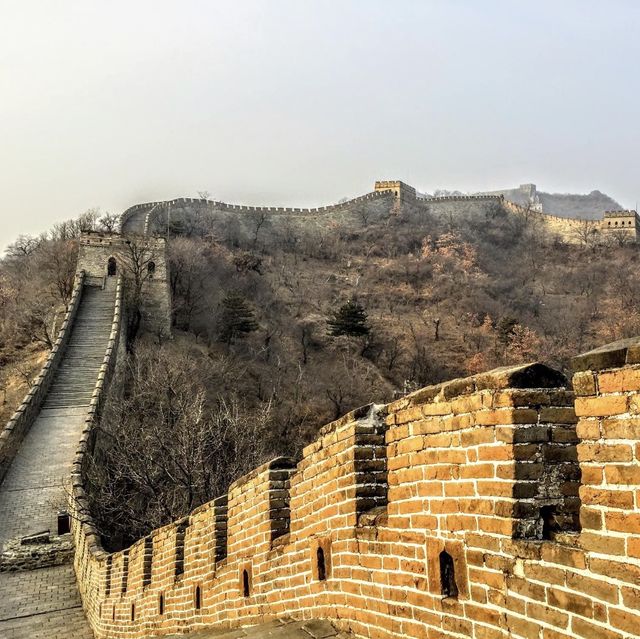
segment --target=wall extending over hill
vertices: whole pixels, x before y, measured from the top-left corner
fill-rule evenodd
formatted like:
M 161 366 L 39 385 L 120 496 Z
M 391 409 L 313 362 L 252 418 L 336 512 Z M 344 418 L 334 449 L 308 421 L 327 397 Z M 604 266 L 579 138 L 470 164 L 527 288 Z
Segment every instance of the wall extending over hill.
M 139 637 L 180 632 L 210 625 L 235 627 L 281 616 L 328 619 L 363 636 L 498 639 L 632 639 L 640 626 L 640 428 L 640 338 L 608 346 L 575 359 L 574 394 L 561 374 L 540 364 L 503 369 L 422 389 L 389 405 L 364 407 L 325 427 L 297 464 L 283 458 L 264 465 L 231 485 L 228 495 L 202 506 L 182 520 L 157 530 L 125 551 L 108 555 L 102 548 L 84 500 L 80 472 L 84 450 L 79 451 L 75 484 L 76 571 L 86 611 L 97 637 Z
M 417 198 L 418 205 L 424 206 L 434 215 L 445 218 L 459 216 L 491 214 L 494 209 L 503 207 L 505 201 L 501 196 L 485 195 L 477 196 L 450 196 Z
M 374 192 L 337 204 L 315 208 L 270 207 L 235 205 L 217 201 L 192 198 L 181 198 L 160 202 L 153 202 L 135 205 L 124 212 L 121 218 L 122 232 L 128 234 L 165 234 L 170 226 L 179 232 L 187 228 L 190 221 L 204 215 L 221 223 L 232 241 L 243 235 L 251 234 L 250 226 L 259 224 L 263 227 L 262 217 L 270 224 L 275 216 L 285 216 L 294 224 L 322 224 L 325 215 L 330 215 L 337 221 L 348 225 L 356 221 L 366 224 L 380 220 L 392 213 L 398 214 L 403 206 L 419 210 L 423 206 L 436 216 L 444 217 L 485 214 L 489 215 L 498 207 L 515 214 L 537 215 L 548 231 L 569 243 L 581 243 L 599 233 L 601 224 L 593 221 L 602 217 L 602 211 L 594 217 L 593 211 L 618 206 L 612 199 L 597 192 L 584 196 L 554 196 L 538 193 L 534 184 L 523 184 L 517 189 L 472 195 L 458 195 L 439 197 L 416 196 L 416 190 L 405 183 L 397 181 L 376 181 Z M 558 215 L 548 213 L 551 209 L 542 207 L 542 196 L 547 197 L 546 204 L 554 197 L 566 205 Z M 577 209 L 569 216 L 566 206 L 586 206 L 583 214 Z
M 588 235 L 598 232 L 598 223 L 591 220 L 575 219 L 560 217 L 534 211 L 505 199 L 504 204 L 505 209 L 510 212 L 519 215 L 527 216 L 537 220 L 543 224 L 546 231 L 559 237 L 565 242 L 571 244 L 575 244 L 582 243 Z
M 215 211 L 236 213 L 242 215 L 261 213 L 270 214 L 302 215 L 302 216 L 336 212 L 348 210 L 353 205 L 374 200 L 386 199 L 388 200 L 394 197 L 392 191 L 375 191 L 340 203 L 314 208 L 284 207 L 248 206 L 198 198 L 178 198 L 171 200 L 138 204 L 131 207 L 124 212 L 121 217 L 121 226 L 123 233 L 130 233 L 134 224 L 138 220 L 141 213 L 145 214 L 154 209 L 158 209 L 158 216 L 166 222 L 167 217 L 166 210 L 170 209 L 178 213 L 183 210 Z

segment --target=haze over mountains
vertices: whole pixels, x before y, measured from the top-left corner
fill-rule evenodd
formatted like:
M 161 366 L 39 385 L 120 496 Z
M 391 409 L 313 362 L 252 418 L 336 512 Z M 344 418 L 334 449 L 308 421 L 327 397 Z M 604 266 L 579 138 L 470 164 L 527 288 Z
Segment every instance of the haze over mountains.
M 594 190 L 587 194 L 555 193 L 547 193 L 536 189 L 535 185 L 530 184 L 514 189 L 496 192 L 502 194 L 508 199 L 524 206 L 531 203 L 539 205 L 544 213 L 569 218 L 600 219 L 604 211 L 619 210 L 624 208 L 614 199 L 598 190 Z
M 597 190 L 595 190 L 590 193 L 585 195 L 579 194 L 551 194 L 542 192 L 538 194 L 541 202 L 543 211 L 552 214 L 562 217 L 569 217 L 573 218 L 577 217 L 589 219 L 598 219 L 604 211 L 611 210 L 618 210 L 624 208 L 609 196 Z
M 483 192 L 477 194 L 503 195 L 508 200 L 525 207 L 530 205 L 547 214 L 568 218 L 591 219 L 601 219 L 603 211 L 620 210 L 625 208 L 610 196 L 598 190 L 594 190 L 587 194 L 559 193 L 549 193 L 537 190 L 536 184 L 523 184 L 516 188 L 505 189 Z M 463 195 L 460 191 L 435 190 L 433 196 L 456 195 Z

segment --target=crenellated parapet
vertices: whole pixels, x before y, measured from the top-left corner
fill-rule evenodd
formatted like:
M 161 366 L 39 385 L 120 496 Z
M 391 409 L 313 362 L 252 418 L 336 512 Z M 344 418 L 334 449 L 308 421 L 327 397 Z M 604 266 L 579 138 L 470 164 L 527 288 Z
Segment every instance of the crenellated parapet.
M 198 198 L 176 198 L 171 200 L 143 203 L 132 206 L 121 215 L 121 228 L 123 233 L 137 232 L 146 235 L 152 230 L 150 214 L 157 213 L 163 220 L 167 220 L 167 211 L 172 209 L 179 210 L 186 207 L 193 206 L 209 211 L 218 211 L 243 215 L 257 214 L 305 216 L 339 212 L 347 210 L 357 204 L 393 197 L 393 193 L 387 189 L 380 191 L 374 191 L 339 203 L 318 207 L 307 208 L 301 207 L 258 206 L 225 203 L 221 201 Z
M 157 530 L 120 553 L 103 551 L 85 503 L 79 476 L 75 496 L 76 571 L 86 611 L 97 637 L 141 637 L 182 632 L 206 626 L 235 627 L 284 616 L 327 619 L 362 636 L 373 637 L 574 638 L 632 639 L 640 622 L 640 545 L 637 541 L 640 502 L 640 338 L 609 346 L 577 358 L 573 388 L 561 374 L 539 363 L 502 369 L 421 389 L 388 405 L 363 407 L 324 427 L 297 462 L 277 458 L 235 482 L 224 497 L 202 506 L 185 518 Z
M 504 197 L 500 195 L 451 195 L 449 196 L 440 196 L 434 197 L 428 196 L 420 197 L 419 200 L 426 203 L 453 202 L 471 202 L 475 201 L 482 202 L 493 202 L 500 205 L 504 200 Z
M 466 215 L 491 215 L 499 207 L 506 212 L 538 220 L 549 231 L 570 244 L 586 243 L 612 234 L 621 242 L 626 239 L 636 240 L 640 231 L 640 219 L 635 211 L 606 211 L 599 220 L 577 217 L 573 218 L 557 216 L 543 211 L 534 184 L 522 184 L 519 189 L 478 194 L 440 196 L 434 197 L 418 194 L 415 188 L 400 180 L 379 180 L 374 183 L 374 191 L 336 204 L 313 208 L 262 206 L 250 206 L 197 198 L 182 198 L 138 204 L 127 209 L 121 216 L 121 229 L 124 234 L 135 235 L 165 234 L 171 223 L 193 214 L 236 214 L 242 218 L 265 216 L 269 219 L 279 216 L 286 216 L 294 219 L 312 216 L 338 214 L 358 214 L 358 207 L 374 208 L 379 200 L 382 205 L 387 201 L 392 207 L 389 212 L 398 213 L 403 205 L 428 207 L 435 216 Z M 517 195 L 529 201 L 527 206 L 507 198 Z

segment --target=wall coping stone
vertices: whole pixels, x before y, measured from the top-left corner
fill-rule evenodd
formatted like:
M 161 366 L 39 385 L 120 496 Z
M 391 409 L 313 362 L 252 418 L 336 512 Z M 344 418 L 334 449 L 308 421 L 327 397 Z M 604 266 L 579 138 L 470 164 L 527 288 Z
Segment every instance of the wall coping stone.
M 513 366 L 505 366 L 464 378 L 458 378 L 422 388 L 388 405 L 390 410 L 400 407 L 415 406 L 430 402 L 448 401 L 454 398 L 484 390 L 553 388 L 568 387 L 569 383 L 566 377 L 558 371 L 544 364 L 536 362 Z
M 600 370 L 619 367 L 626 365 L 636 364 L 640 363 L 640 337 L 633 337 L 616 341 L 602 346 L 577 356 L 572 359 L 572 368 L 574 372 L 581 372 L 589 370 Z

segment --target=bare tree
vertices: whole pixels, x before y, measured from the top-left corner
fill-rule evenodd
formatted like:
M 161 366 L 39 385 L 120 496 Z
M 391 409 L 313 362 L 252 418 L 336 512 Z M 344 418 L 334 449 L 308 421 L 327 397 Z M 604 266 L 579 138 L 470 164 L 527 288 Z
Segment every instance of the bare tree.
M 35 237 L 28 235 L 19 235 L 15 241 L 7 247 L 6 252 L 7 256 L 12 257 L 17 257 L 17 258 L 31 255 L 39 248 L 43 241 L 43 237 Z
M 134 341 L 142 324 L 142 311 L 144 300 L 143 290 L 145 285 L 152 277 L 151 263 L 156 259 L 154 239 L 138 236 L 128 239 L 125 243 L 120 255 L 122 270 L 125 280 L 125 292 L 127 311 L 127 349 L 132 349 Z
M 253 236 L 252 243 L 252 247 L 255 251 L 257 245 L 259 233 L 264 226 L 267 221 L 267 213 L 263 210 L 251 212 L 249 218 L 251 223 L 251 227 Z
M 141 346 L 129 359 L 126 373 L 128 380 L 126 395 L 113 394 L 106 404 L 93 457 L 88 469 L 89 489 L 93 512 L 102 533 L 118 545 L 135 539 L 156 527 L 187 514 L 195 507 L 225 492 L 230 482 L 266 459 L 270 453 L 267 434 L 271 423 L 272 408 L 269 402 L 254 410 L 248 410 L 236 396 L 210 398 L 207 389 L 210 384 L 206 363 L 192 353 Z
M 65 305 L 69 302 L 72 292 L 76 268 L 78 251 L 78 243 L 72 240 L 54 240 L 42 244 L 39 251 L 38 260 L 38 267 L 41 273 L 46 274 L 55 287 L 61 300 Z
M 580 220 L 573 230 L 573 235 L 580 244 L 587 247 L 593 244 L 597 239 L 599 232 L 598 222 L 592 220 L 588 220 Z
M 111 233 L 117 231 L 119 227 L 120 223 L 120 215 L 113 213 L 105 212 L 98 220 L 98 228 L 103 231 Z

